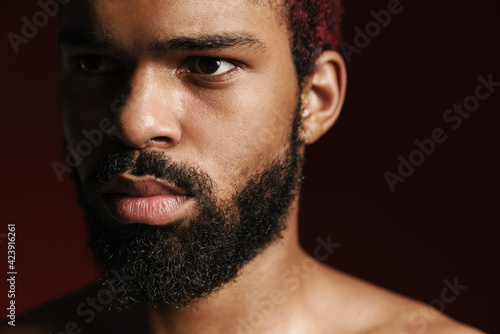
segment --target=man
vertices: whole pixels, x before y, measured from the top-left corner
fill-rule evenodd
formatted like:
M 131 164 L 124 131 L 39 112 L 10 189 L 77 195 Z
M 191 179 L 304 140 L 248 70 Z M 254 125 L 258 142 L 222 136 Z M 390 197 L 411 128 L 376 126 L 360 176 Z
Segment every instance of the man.
M 345 64 L 338 53 L 340 4 L 336 1 L 229 1 L 73 0 L 64 8 L 59 39 L 63 65 L 63 120 L 67 144 L 77 151 L 92 130 L 101 129 L 107 136 L 78 166 L 74 177 L 82 207 L 87 215 L 90 245 L 102 275 L 101 283 L 33 311 L 18 321 L 15 327 L 5 326 L 1 332 L 14 333 L 383 333 L 479 333 L 475 330 L 457 323 L 419 303 L 365 283 L 320 264 L 300 248 L 297 232 L 298 200 L 305 147 L 319 139 L 337 121 L 346 91 Z M 424 310 L 427 317 L 414 318 Z

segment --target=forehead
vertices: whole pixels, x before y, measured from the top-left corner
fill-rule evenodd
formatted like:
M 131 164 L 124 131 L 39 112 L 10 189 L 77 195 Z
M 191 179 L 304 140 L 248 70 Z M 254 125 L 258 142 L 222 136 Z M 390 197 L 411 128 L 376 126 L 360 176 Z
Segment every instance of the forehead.
M 269 42 L 278 38 L 289 40 L 289 31 L 283 21 L 281 12 L 278 8 L 282 6 L 280 2 L 268 0 L 73 0 L 63 9 L 62 24 L 62 30 L 79 30 L 95 32 L 106 36 L 110 36 L 121 44 L 136 48 L 154 39 L 173 38 L 192 35 L 197 36 L 201 35 L 234 32 L 257 36 Z

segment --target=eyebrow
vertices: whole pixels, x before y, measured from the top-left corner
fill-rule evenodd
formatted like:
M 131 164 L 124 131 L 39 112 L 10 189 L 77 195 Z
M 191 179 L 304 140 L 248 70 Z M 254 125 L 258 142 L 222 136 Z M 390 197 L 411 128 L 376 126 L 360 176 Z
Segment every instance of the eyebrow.
M 181 37 L 163 41 L 158 41 L 154 43 L 154 49 L 164 51 L 198 51 L 218 49 L 234 47 L 240 47 L 251 48 L 255 47 L 260 49 L 265 48 L 265 44 L 254 36 L 246 33 L 224 33 L 220 34 L 211 34 L 188 37 Z
M 262 51 L 266 48 L 266 44 L 253 35 L 248 33 L 238 33 L 228 32 L 226 33 L 204 34 L 190 36 L 186 36 L 163 40 L 157 40 L 150 44 L 150 48 L 157 51 L 170 52 L 195 51 L 204 51 L 229 48 L 235 47 L 252 48 Z M 89 33 L 84 33 L 69 31 L 61 31 L 58 37 L 58 43 L 60 47 L 73 48 L 88 48 L 108 50 L 117 50 L 118 47 L 111 37 L 105 34 Z

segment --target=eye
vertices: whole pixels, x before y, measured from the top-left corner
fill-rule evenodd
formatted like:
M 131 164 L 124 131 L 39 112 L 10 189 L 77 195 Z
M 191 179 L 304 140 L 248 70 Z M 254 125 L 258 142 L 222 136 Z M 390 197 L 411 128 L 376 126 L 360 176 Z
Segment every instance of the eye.
M 209 75 L 213 76 L 222 75 L 236 68 L 236 66 L 230 62 L 226 60 L 216 58 L 206 57 L 200 57 L 194 59 L 191 63 L 187 69 L 188 72 L 205 75 Z
M 77 58 L 77 66 L 79 70 L 85 73 L 92 74 L 103 74 L 112 72 L 117 70 L 117 66 L 113 61 L 107 57 L 96 55 L 84 55 Z

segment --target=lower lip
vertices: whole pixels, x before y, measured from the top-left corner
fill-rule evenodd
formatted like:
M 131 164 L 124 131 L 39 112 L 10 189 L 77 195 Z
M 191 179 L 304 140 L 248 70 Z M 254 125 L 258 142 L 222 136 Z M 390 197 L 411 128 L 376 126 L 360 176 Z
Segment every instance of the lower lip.
M 163 195 L 144 197 L 140 197 L 112 194 L 108 194 L 103 197 L 105 206 L 114 219 L 121 223 L 130 224 L 165 225 L 179 218 L 188 204 L 189 198 L 185 196 Z

